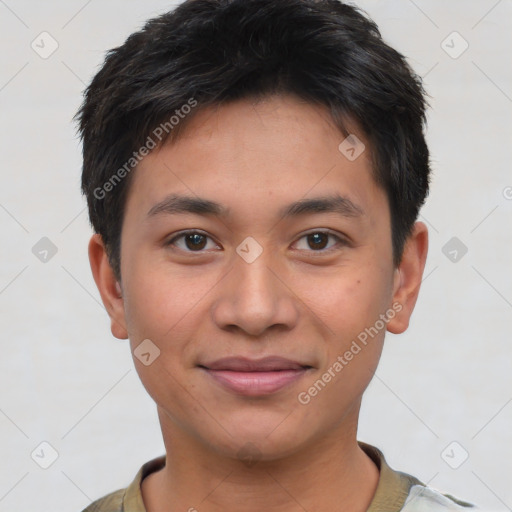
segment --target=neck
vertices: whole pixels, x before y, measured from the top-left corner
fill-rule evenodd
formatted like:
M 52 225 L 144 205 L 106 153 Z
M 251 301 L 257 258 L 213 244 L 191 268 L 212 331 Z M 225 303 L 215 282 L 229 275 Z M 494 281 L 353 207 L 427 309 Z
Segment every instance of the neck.
M 279 512 L 332 510 L 338 512 L 363 512 L 368 509 L 376 489 L 379 476 L 377 467 L 356 442 L 357 420 L 348 429 L 345 423 L 342 428 L 334 429 L 317 440 L 287 456 L 276 460 L 256 460 L 252 462 L 242 461 L 221 455 L 195 438 L 190 437 L 159 410 L 167 456 L 165 468 L 143 479 L 142 493 L 147 512 L 176 512 L 180 511 L 217 512 L 260 512 L 265 509 Z

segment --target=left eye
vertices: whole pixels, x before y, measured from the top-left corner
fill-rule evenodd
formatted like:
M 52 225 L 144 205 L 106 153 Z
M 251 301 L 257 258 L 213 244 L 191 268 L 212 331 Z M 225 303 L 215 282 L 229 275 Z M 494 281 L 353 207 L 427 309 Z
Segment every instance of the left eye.
M 317 231 L 305 235 L 299 239 L 299 243 L 301 240 L 305 240 L 308 247 L 297 247 L 302 250 L 312 249 L 316 252 L 319 252 L 331 249 L 336 243 L 343 242 L 341 238 L 331 233 L 322 231 Z M 329 236 L 337 242 L 328 246 Z

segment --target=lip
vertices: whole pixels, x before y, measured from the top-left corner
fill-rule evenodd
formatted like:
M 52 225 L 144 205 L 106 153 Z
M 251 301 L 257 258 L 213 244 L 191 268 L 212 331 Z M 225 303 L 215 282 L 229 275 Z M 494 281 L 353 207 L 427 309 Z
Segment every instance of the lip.
M 232 357 L 224 358 L 199 366 L 203 370 L 218 383 L 229 390 L 238 394 L 248 396 L 260 396 L 272 394 L 288 386 L 302 378 L 312 367 L 286 358 L 275 356 L 270 356 L 258 360 L 240 357 Z

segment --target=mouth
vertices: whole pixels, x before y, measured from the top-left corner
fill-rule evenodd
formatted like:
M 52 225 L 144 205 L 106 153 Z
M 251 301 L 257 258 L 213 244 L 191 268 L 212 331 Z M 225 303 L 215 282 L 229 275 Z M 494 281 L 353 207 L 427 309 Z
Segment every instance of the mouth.
M 262 396 L 274 393 L 296 382 L 304 376 L 307 372 L 314 367 L 288 359 L 275 356 L 271 356 L 258 360 L 240 357 L 223 358 L 210 363 L 197 365 L 204 371 L 217 383 L 226 389 L 239 395 L 252 396 Z

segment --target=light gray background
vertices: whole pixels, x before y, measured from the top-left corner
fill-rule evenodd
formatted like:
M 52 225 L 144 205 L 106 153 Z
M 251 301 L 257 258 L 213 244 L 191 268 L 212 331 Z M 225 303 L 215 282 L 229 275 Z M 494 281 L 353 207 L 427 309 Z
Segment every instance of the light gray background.
M 79 186 L 82 156 L 71 120 L 81 101 L 81 92 L 97 70 L 106 50 L 118 45 L 147 19 L 172 7 L 168 1 L 75 0 L 43 2 L 32 0 L 0 0 L 0 173 L 0 216 L 1 230 L 0 301 L 1 314 L 0 401 L 0 511 L 79 511 L 94 499 L 129 483 L 142 463 L 164 452 L 154 406 L 138 381 L 127 343 L 113 338 L 89 269 L 86 247 L 91 232 Z M 377 21 L 386 40 L 407 56 L 432 96 L 428 135 L 434 170 L 431 193 L 422 214 L 430 229 L 430 249 L 423 288 L 409 331 L 401 336 L 388 336 L 382 362 L 363 402 L 359 438 L 383 448 L 391 467 L 411 473 L 435 487 L 494 510 L 511 510 L 512 504 L 512 377 L 510 329 L 512 325 L 512 199 L 511 148 L 512 76 L 512 2 L 508 0 L 443 1 L 409 0 L 367 0 L 358 3 Z M 43 440 L 57 449 L 59 457 L 47 470 L 41 468 L 30 456 Z M 48 59 L 41 58 L 30 46 L 46 30 L 60 45 Z M 59 251 L 44 264 L 31 251 L 42 237 L 48 237 Z M 454 263 L 441 250 L 454 235 L 469 249 Z M 456 30 L 470 46 L 456 59 L 445 52 L 441 42 L 453 54 L 462 48 Z M 38 447 L 34 459 L 49 462 L 50 450 Z M 453 440 L 458 443 L 444 458 L 440 454 Z M 451 469 L 465 453 L 470 457 L 457 469 Z

